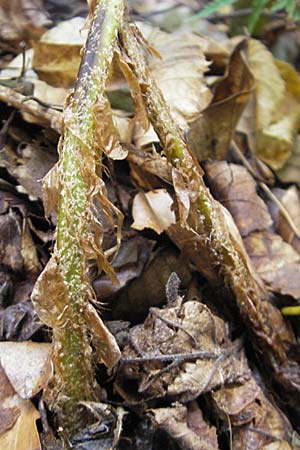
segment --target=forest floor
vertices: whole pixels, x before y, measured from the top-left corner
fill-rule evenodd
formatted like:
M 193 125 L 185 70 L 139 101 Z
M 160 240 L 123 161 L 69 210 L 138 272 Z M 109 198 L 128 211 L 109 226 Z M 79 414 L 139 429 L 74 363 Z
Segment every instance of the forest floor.
M 214 262 L 206 249 L 213 245 L 215 230 L 211 227 L 211 236 L 201 235 L 198 221 L 190 212 L 192 189 L 183 186 L 183 172 L 172 167 L 158 135 L 146 117 L 138 81 L 126 76 L 125 60 L 116 52 L 106 89 L 114 121 L 99 126 L 113 143 L 99 163 L 108 199 L 124 217 L 118 240 L 119 213 L 110 222 L 101 204 L 94 204 L 94 213 L 103 233 L 101 247 L 109 263 L 100 274 L 95 261 L 90 262 L 89 275 L 96 298 L 94 305 L 103 322 L 103 329 L 116 343 L 121 355 L 115 367 L 109 370 L 95 358 L 94 367 L 98 388 L 94 401 L 83 401 L 80 406 L 87 423 L 72 436 L 68 435 L 56 412 L 56 392 L 53 386 L 53 335 L 51 327 L 35 309 L 31 300 L 32 291 L 55 249 L 57 210 L 48 211 L 42 179 L 59 164 L 59 140 L 64 127 L 64 106 L 69 91 L 75 84 L 87 33 L 84 26 L 89 6 L 82 0 L 74 0 L 70 5 L 58 0 L 0 2 L 0 386 L 0 449 L 19 450 L 83 449 L 200 450 L 287 450 L 300 448 L 300 348 L 299 344 L 300 284 L 300 135 L 300 30 L 282 14 L 265 14 L 250 37 L 246 31 L 247 18 L 228 8 L 211 20 L 196 18 L 201 5 L 198 1 L 128 1 L 128 13 L 148 42 L 141 40 L 151 72 L 192 155 L 198 170 L 212 195 L 219 215 L 249 275 L 250 284 L 241 279 L 234 279 L 235 292 L 226 282 L 226 263 Z M 238 299 L 238 289 L 249 289 L 248 304 Z M 50 286 L 44 295 L 46 304 L 55 290 Z M 251 300 L 252 284 L 257 290 L 256 301 Z M 194 225 L 183 224 L 180 218 L 185 215 Z

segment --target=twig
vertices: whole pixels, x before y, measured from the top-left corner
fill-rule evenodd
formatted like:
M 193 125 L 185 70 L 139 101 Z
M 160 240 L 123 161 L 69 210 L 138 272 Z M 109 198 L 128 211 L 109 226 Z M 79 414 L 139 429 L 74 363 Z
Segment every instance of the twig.
M 142 364 L 150 362 L 166 362 L 176 360 L 180 364 L 186 362 L 193 361 L 199 359 L 216 359 L 221 355 L 216 353 L 203 351 L 198 351 L 191 353 L 185 353 L 153 355 L 151 356 L 147 354 L 145 356 L 139 357 L 127 358 L 121 357 L 120 361 L 120 365 L 131 364 L 137 363 Z
M 40 125 L 49 127 L 49 126 L 59 133 L 63 132 L 62 131 L 62 120 L 63 122 L 62 114 L 59 112 L 50 108 L 46 108 L 42 106 L 35 100 L 31 99 L 27 101 L 27 96 L 21 94 L 15 91 L 14 89 L 0 85 L 0 101 L 5 103 L 15 108 L 20 110 L 25 113 L 32 115 Z
M 198 395 L 206 389 L 217 370 L 220 364 L 228 355 L 233 354 L 240 350 L 242 344 L 242 340 L 237 340 L 227 348 L 223 349 L 216 353 L 201 351 L 191 353 L 187 353 L 168 355 L 159 355 L 151 357 L 146 356 L 139 358 L 133 358 L 121 359 L 121 364 L 135 363 L 158 362 L 164 362 L 171 361 L 171 363 L 152 375 L 145 384 L 139 387 L 139 393 L 146 391 L 162 374 L 170 371 L 174 368 L 186 362 L 192 362 L 199 359 L 204 360 L 215 360 L 213 366 L 200 390 Z

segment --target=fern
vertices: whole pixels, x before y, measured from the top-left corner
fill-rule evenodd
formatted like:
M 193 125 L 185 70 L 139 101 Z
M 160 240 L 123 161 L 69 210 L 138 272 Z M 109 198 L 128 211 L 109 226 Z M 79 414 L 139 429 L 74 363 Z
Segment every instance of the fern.
M 287 14 L 288 18 L 296 22 L 300 19 L 300 11 L 298 3 L 294 0 L 254 0 L 252 3 L 252 11 L 248 20 L 248 29 L 250 33 L 252 33 L 258 21 L 263 10 L 266 8 L 271 12 L 283 11 Z M 192 16 L 191 20 L 196 20 L 200 18 L 207 18 L 219 11 L 220 8 L 237 3 L 238 0 L 212 0 L 209 4 L 196 14 Z

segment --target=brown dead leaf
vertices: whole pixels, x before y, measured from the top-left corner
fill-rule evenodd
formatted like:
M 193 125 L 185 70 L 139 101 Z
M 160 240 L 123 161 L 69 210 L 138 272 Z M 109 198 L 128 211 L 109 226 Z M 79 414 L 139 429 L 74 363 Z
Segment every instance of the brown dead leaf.
M 0 341 L 25 341 L 31 339 L 36 332 L 40 330 L 43 325 L 39 320 L 31 302 L 28 301 L 24 302 L 22 301 L 15 305 L 11 305 L 0 312 Z M 33 282 L 28 291 L 28 298 L 33 287 Z
M 299 273 L 300 269 L 300 257 L 298 253 L 278 235 L 270 231 L 260 231 L 252 233 L 244 239 L 245 246 L 256 270 L 271 291 L 284 295 L 290 295 L 297 299 L 300 297 Z
M 226 383 L 243 381 L 249 377 L 249 371 L 243 351 L 229 342 L 227 328 L 223 320 L 212 314 L 210 310 L 203 304 L 193 301 L 187 301 L 184 305 L 162 309 L 152 308 L 144 324 L 136 326 L 131 332 L 131 343 L 123 350 L 123 358 L 130 358 L 136 356 L 136 349 L 146 358 L 157 357 L 157 360 L 143 363 L 141 372 L 134 363 L 124 367 L 120 370 L 117 378 L 116 387 L 119 392 L 128 399 L 144 396 L 163 397 L 167 395 L 185 402 L 197 398 L 199 395 Z M 176 354 L 192 354 L 200 350 L 216 356 L 202 359 L 201 356 L 188 362 L 178 356 L 177 364 L 171 362 L 176 362 Z M 136 390 L 126 389 L 126 379 L 135 379 Z M 159 358 L 172 354 L 170 367 L 166 366 Z
M 45 11 L 42 6 L 42 2 L 39 0 L 16 0 L 18 1 L 1 0 L 0 13 L 0 36 L 2 40 L 18 42 L 24 40 L 30 40 L 39 38 L 44 31 L 51 23 Z
M 8 83 L 8 86 L 14 87 L 21 93 L 25 95 L 24 103 L 26 99 L 26 95 L 36 97 L 44 106 L 49 105 L 49 109 L 54 108 L 62 108 L 64 104 L 67 94 L 67 89 L 60 87 L 55 87 L 51 86 L 45 82 L 38 79 L 37 75 L 32 68 L 32 63 L 34 52 L 32 47 L 23 53 L 15 57 L 4 69 L 0 71 L 0 82 L 2 78 L 4 82 Z M 32 115 L 31 115 L 22 110 L 22 114 L 25 120 L 31 123 L 39 123 L 38 118 L 35 122 Z M 17 83 L 15 87 L 16 79 L 22 75 L 22 80 Z M 11 78 L 11 82 L 7 80 Z
M 127 149 L 122 147 L 119 141 L 119 137 L 113 121 L 112 112 L 110 104 L 106 96 L 103 96 L 100 104 L 100 100 L 98 100 L 94 107 L 93 111 L 96 129 L 95 137 L 96 139 L 96 144 L 99 148 L 100 151 L 105 153 L 108 157 L 114 160 L 121 160 L 126 158 L 128 153 Z
M 222 387 L 211 394 L 214 404 L 214 408 L 218 410 L 218 415 L 224 419 L 225 421 L 229 415 L 231 426 L 240 426 L 250 422 L 255 418 L 255 400 L 259 393 L 260 389 L 254 379 L 252 378 L 243 384 L 238 386 L 234 386 Z
M 209 103 L 211 99 L 211 93 L 207 85 L 203 74 L 208 70 L 209 64 L 204 55 L 202 48 L 207 46 L 205 38 L 200 37 L 192 33 L 183 33 L 175 35 L 166 33 L 155 28 L 150 31 L 147 35 L 147 39 L 150 45 L 157 49 L 162 58 L 154 57 L 150 47 L 148 58 L 151 71 L 157 83 L 160 88 L 169 107 L 172 115 L 178 124 L 182 129 L 186 129 L 189 122 L 195 119 L 199 114 Z M 135 142 L 140 146 L 159 141 L 152 127 L 146 132 L 137 125 L 135 132 Z
M 49 217 L 53 212 L 57 212 L 60 185 L 59 180 L 59 166 L 57 162 L 47 173 L 44 177 L 42 181 L 43 203 L 46 217 Z
M 96 351 L 99 364 L 100 363 L 104 363 L 110 372 L 114 368 L 120 359 L 121 353 L 117 343 L 114 337 L 107 327 L 104 324 L 102 320 L 96 310 L 91 304 L 87 304 L 84 309 L 83 314 L 89 329 L 93 331 L 93 341 Z
M 1 237 L 0 246 L 0 256 L 1 264 L 16 272 L 21 271 L 23 267 L 22 246 L 22 236 L 21 221 L 19 215 L 10 209 L 9 209 L 8 213 L 0 216 L 0 233 Z
M 138 235 L 136 235 L 131 238 L 122 240 L 120 250 L 112 262 L 112 266 L 114 269 L 119 284 L 113 283 L 108 275 L 102 274 L 94 281 L 93 286 L 100 302 L 112 296 L 118 292 L 130 281 L 140 276 L 141 273 L 146 263 L 150 256 L 151 251 L 155 245 L 155 241 L 143 237 Z
M 38 393 L 41 389 L 45 388 L 52 375 L 51 352 L 51 344 L 41 343 L 29 342 L 0 342 L 0 361 L 8 379 L 15 391 L 21 398 L 26 399 L 31 398 Z
M 146 131 L 150 125 L 146 111 L 143 101 L 141 89 L 140 85 L 137 79 L 128 65 L 126 55 L 117 51 L 114 57 L 117 59 L 117 63 L 121 71 L 129 86 L 132 99 L 133 99 L 135 111 L 135 120 L 140 126 L 143 131 L 142 132 Z
M 256 98 L 256 133 L 257 153 L 260 158 L 274 169 L 280 169 L 290 156 L 292 151 L 299 124 L 300 116 L 300 106 L 299 99 L 295 97 L 292 84 L 285 81 L 280 72 L 272 55 L 261 42 L 251 39 L 249 43 L 249 66 L 254 76 L 256 82 L 255 86 Z M 285 73 L 285 79 L 288 75 Z
M 190 124 L 190 129 L 188 135 L 188 142 L 193 152 L 199 160 L 212 159 L 216 159 L 225 160 L 228 152 L 231 139 L 232 139 L 238 121 L 248 101 L 254 85 L 254 80 L 246 61 L 245 55 L 245 51 L 247 47 L 247 41 L 243 40 L 235 49 L 231 55 L 226 75 L 214 85 L 214 92 L 212 100 L 209 106 L 203 110 L 201 115 Z
M 165 431 L 177 444 L 182 450 L 216 450 L 219 448 L 218 444 L 216 431 L 215 427 L 208 425 L 203 418 L 202 413 L 197 404 L 194 402 L 187 407 L 179 404 L 175 406 L 166 408 L 159 408 L 150 410 L 155 427 Z
M 1 420 L 0 431 L 0 449 L 19 450 L 41 450 L 38 432 L 36 426 L 36 421 L 40 416 L 33 404 L 28 400 L 22 399 L 13 389 L 3 369 L 0 364 L 0 416 Z
M 27 135 L 22 132 L 22 126 L 17 123 L 13 131 L 14 142 L 7 139 L 7 144 L 2 147 L 0 167 L 5 167 L 9 174 L 16 179 L 20 187 L 19 186 L 18 190 L 29 195 L 31 200 L 42 199 L 42 179 L 55 163 L 57 160 L 57 152 L 55 147 L 43 132 L 37 132 L 32 135 Z M 54 141 L 56 146 L 57 135 L 55 133 Z
M 296 228 L 300 232 L 300 201 L 298 189 L 294 185 L 285 190 L 278 188 L 273 189 L 273 192 L 288 212 L 292 221 Z M 300 239 L 295 234 L 291 227 L 279 208 L 275 203 L 270 201 L 269 204 L 270 211 L 276 230 L 280 236 L 284 239 L 284 241 L 292 245 L 293 248 L 300 254 Z
M 23 260 L 23 265 L 25 270 L 29 273 L 35 274 L 39 274 L 42 268 L 38 258 L 37 249 L 33 240 L 30 229 L 28 220 L 24 219 L 23 218 L 22 237 L 22 249 L 21 249 Z
M 77 17 L 61 23 L 44 34 L 38 42 L 34 42 L 33 46 L 34 50 L 33 68 L 38 74 L 40 79 L 54 86 L 67 88 L 73 85 L 76 79 L 77 74 L 81 59 L 80 51 L 86 39 L 87 30 L 83 30 L 84 19 Z
M 273 448 L 292 450 L 289 444 L 291 441 L 293 430 L 288 420 L 276 406 L 269 402 L 255 380 L 252 378 L 241 386 L 235 386 L 223 387 L 217 391 L 212 393 L 213 406 L 226 424 L 229 420 L 232 428 L 233 450 L 243 450 L 251 445 L 251 449 L 257 450 Z M 275 447 L 268 447 L 273 444 Z
M 24 187 L 27 193 L 32 196 L 42 199 L 42 189 L 41 180 L 54 164 L 56 162 L 57 158 L 56 154 L 52 152 L 50 148 L 43 148 L 42 145 L 28 144 L 20 150 L 20 157 L 17 159 L 15 168 L 10 164 L 9 172 L 10 172 L 12 176 L 16 177 L 20 185 Z
M 206 163 L 205 170 L 209 186 L 213 194 L 230 212 L 242 236 L 246 236 L 253 231 L 265 229 L 272 225 L 272 221 L 266 205 L 257 193 L 255 181 L 247 169 L 242 166 L 234 164 L 230 164 L 223 162 Z
M 145 193 L 141 191 L 136 195 L 133 201 L 132 214 L 134 221 L 131 227 L 140 230 L 146 228 L 151 228 L 159 234 L 166 230 L 171 224 L 175 223 L 175 215 L 172 209 L 173 200 L 165 189 L 158 189 Z
M 61 326 L 72 326 L 68 317 L 68 309 L 69 293 L 67 289 L 60 270 L 59 261 L 57 254 L 53 254 L 46 267 L 36 282 L 31 298 L 37 312 L 42 321 L 55 330 L 60 330 Z M 113 336 L 103 323 L 93 306 L 87 302 L 93 298 L 91 293 L 86 288 L 86 303 L 82 313 L 95 341 L 94 341 L 99 359 L 110 369 L 115 365 L 119 358 L 120 352 L 117 344 Z
M 150 66 L 153 75 L 164 96 L 165 100 L 169 106 L 173 117 L 178 125 L 183 129 L 187 128 L 187 123 L 193 121 L 205 107 L 207 107 L 211 99 L 211 93 L 205 82 L 204 74 L 208 69 L 210 64 L 206 59 L 203 52 L 203 47 L 205 44 L 205 39 L 191 33 L 187 33 L 169 34 L 155 29 L 148 37 L 148 42 L 159 51 L 162 59 L 152 59 Z

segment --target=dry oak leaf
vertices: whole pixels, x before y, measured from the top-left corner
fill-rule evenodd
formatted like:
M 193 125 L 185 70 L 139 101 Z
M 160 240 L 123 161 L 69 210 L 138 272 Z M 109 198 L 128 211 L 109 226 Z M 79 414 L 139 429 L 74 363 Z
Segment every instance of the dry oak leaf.
M 247 63 L 245 53 L 247 46 L 247 41 L 245 40 L 238 44 L 231 55 L 226 73 L 224 77 L 217 81 L 213 88 L 213 97 L 211 102 L 196 119 L 190 122 L 190 129 L 188 135 L 188 142 L 193 152 L 199 160 L 212 159 L 225 160 L 228 153 L 230 142 L 234 134 L 237 123 L 249 99 L 254 86 L 254 79 Z
M 272 220 L 266 205 L 257 193 L 255 181 L 247 169 L 240 165 L 232 164 L 222 161 L 222 162 L 205 163 L 205 172 L 208 180 L 208 184 L 213 194 L 230 212 L 242 236 L 247 236 L 250 232 L 265 229 L 272 225 Z
M 152 356 L 158 357 L 170 354 L 192 354 L 200 350 L 215 355 L 202 359 L 196 358 L 190 362 L 185 362 L 178 358 L 178 364 L 168 367 L 162 361 L 151 361 L 143 363 L 143 370 L 139 371 L 135 364 L 123 367 L 119 373 L 116 383 L 117 390 L 129 400 L 143 396 L 163 397 L 167 395 L 185 402 L 195 399 L 200 395 L 228 382 L 236 382 L 246 380 L 249 376 L 249 371 L 244 354 L 239 345 L 233 344 L 229 341 L 227 328 L 223 320 L 216 316 L 203 304 L 193 301 L 188 301 L 182 305 L 164 309 L 152 308 L 144 324 L 134 327 L 131 334 L 131 342 L 135 342 L 133 346 L 129 345 L 123 351 L 124 358 L 137 356 L 134 348 L 138 348 L 145 357 Z M 126 382 L 127 378 L 134 378 L 137 384 L 137 390 L 126 390 Z

